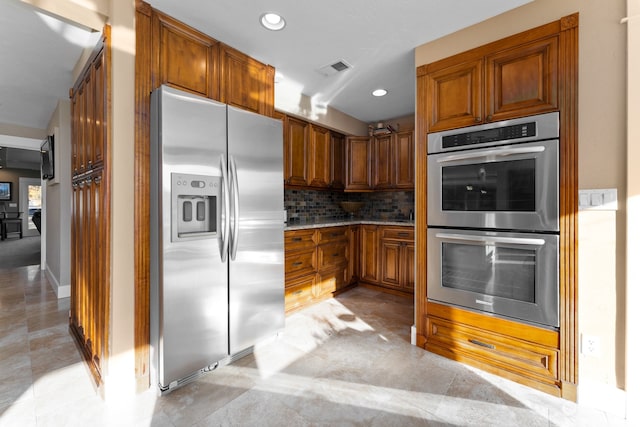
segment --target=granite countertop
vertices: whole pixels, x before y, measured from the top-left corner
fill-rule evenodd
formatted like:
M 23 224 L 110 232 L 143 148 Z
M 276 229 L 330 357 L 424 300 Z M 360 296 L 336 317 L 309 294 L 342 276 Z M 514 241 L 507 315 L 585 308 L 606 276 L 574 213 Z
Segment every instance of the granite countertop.
M 414 227 L 414 220 L 372 219 L 356 218 L 352 219 L 348 218 L 337 218 L 335 219 L 323 219 L 315 221 L 291 221 L 286 224 L 285 231 L 319 228 L 337 226 L 343 226 L 365 224 L 378 225 L 401 226 L 405 226 Z

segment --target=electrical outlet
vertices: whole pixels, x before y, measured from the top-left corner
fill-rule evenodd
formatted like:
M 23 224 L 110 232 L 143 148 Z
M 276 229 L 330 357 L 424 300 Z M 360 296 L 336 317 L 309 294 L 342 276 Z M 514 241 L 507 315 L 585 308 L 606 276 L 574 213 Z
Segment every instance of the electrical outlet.
M 590 335 L 582 334 L 581 341 L 581 351 L 583 355 L 596 356 L 600 356 L 600 338 L 596 336 Z

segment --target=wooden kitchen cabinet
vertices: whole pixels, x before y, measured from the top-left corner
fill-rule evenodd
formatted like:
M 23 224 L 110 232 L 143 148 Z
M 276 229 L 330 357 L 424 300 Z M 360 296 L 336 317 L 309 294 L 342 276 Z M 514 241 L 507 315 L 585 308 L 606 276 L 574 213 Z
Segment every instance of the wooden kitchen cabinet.
M 402 291 L 413 292 L 414 286 L 414 255 L 415 251 L 413 227 L 379 227 L 380 239 L 380 264 L 381 268 L 380 273 L 380 284 L 398 289 Z
M 331 132 L 327 129 L 311 124 L 310 129 L 308 164 L 309 176 L 307 184 L 312 187 L 328 188 L 331 182 L 331 155 L 332 151 L 331 146 Z
M 427 265 L 422 261 L 416 265 L 416 341 L 418 346 L 451 359 L 465 363 L 556 396 L 575 401 L 578 394 L 579 353 L 576 300 L 578 293 L 576 228 L 577 212 L 578 90 L 579 17 L 577 13 L 433 63 L 417 67 L 416 140 L 416 180 L 424 189 L 428 178 L 426 137 L 428 133 L 482 123 L 557 111 L 560 118 L 559 159 L 560 180 L 559 275 L 559 327 L 555 329 L 541 328 L 500 317 L 435 303 L 428 300 Z M 416 229 L 416 257 L 424 261 L 427 252 L 427 242 L 424 217 L 419 217 Z M 416 206 L 424 208 L 427 204 L 425 191 L 416 192 Z
M 286 186 L 295 188 L 304 187 L 314 189 L 333 189 L 340 190 L 344 188 L 344 177 L 345 137 L 326 128 L 307 122 L 303 120 L 285 115 L 284 120 L 284 177 Z
M 395 156 L 394 144 L 395 138 L 395 134 L 388 134 L 374 137 L 373 142 L 373 188 L 382 190 L 394 188 Z
M 331 177 L 329 187 L 338 190 L 343 190 L 345 186 L 345 139 L 344 135 L 333 132 L 331 132 Z
M 398 189 L 411 190 L 415 188 L 415 160 L 414 135 L 414 131 L 406 131 L 395 134 L 394 154 L 394 188 Z
M 556 395 L 559 375 L 559 333 L 555 331 L 484 315 L 440 304 L 428 302 L 427 341 L 426 349 L 446 357 L 455 355 L 455 359 Z
M 346 168 L 345 166 L 346 174 L 345 191 L 372 191 L 371 156 L 372 150 L 371 137 L 348 137 L 346 141 Z
M 221 43 L 220 48 L 220 101 L 227 104 L 251 111 L 258 114 L 269 116 L 274 115 L 274 83 L 275 71 L 274 67 L 264 64 L 237 50 Z
M 69 328 L 98 386 L 102 385 L 102 381 L 109 355 L 110 283 L 109 264 L 111 239 L 109 235 L 110 219 L 110 166 L 103 153 L 108 153 L 110 142 L 107 135 L 109 124 L 107 83 L 110 59 L 109 28 L 106 27 L 101 42 L 92 53 L 71 91 L 71 130 L 72 164 L 71 225 L 71 261 Z
M 414 154 L 413 131 L 407 131 L 378 136 L 374 137 L 373 170 L 373 185 L 376 190 L 403 189 L 406 190 L 414 188 Z
M 374 225 L 362 225 L 360 229 L 361 247 L 361 256 L 360 279 L 361 280 L 366 282 L 377 283 L 379 279 L 379 255 L 378 257 L 379 251 L 378 226 Z
M 351 285 L 349 263 L 352 233 L 350 227 L 345 226 L 285 231 L 285 310 L 289 312 L 330 297 Z
M 306 122 L 286 115 L 284 123 L 285 128 L 284 143 L 284 174 L 285 184 L 302 186 L 306 186 L 308 181 L 308 172 L 309 142 L 308 131 L 309 133 L 309 124 Z
M 156 74 L 155 87 L 165 84 L 212 99 L 219 99 L 219 42 L 192 28 L 162 13 L 154 13 L 152 26 L 153 38 L 153 59 L 155 63 Z
M 427 75 L 427 109 L 428 131 L 432 132 L 541 113 L 558 110 L 558 39 L 556 35 L 538 40 L 512 46 L 496 51 L 494 45 L 490 45 L 459 54 L 428 65 L 426 69 Z

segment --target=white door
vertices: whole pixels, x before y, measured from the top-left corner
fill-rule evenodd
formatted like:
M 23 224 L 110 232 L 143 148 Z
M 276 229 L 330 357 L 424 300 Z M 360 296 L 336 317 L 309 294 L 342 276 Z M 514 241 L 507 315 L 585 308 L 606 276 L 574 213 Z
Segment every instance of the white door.
M 42 181 L 38 178 L 28 178 L 20 177 L 19 182 L 20 191 L 19 198 L 19 211 L 22 212 L 22 222 L 23 236 L 32 236 L 39 235 L 39 233 L 36 226 L 32 220 L 33 214 L 37 211 L 41 211 L 42 207 L 41 186 Z

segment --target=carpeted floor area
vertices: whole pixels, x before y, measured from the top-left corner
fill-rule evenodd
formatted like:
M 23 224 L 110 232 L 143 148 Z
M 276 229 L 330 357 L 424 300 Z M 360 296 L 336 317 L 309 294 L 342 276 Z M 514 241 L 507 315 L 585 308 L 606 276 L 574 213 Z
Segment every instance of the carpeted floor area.
M 41 242 L 41 237 L 39 236 L 23 237 L 22 239 L 16 238 L 9 238 L 0 242 L 0 269 L 12 268 L 40 264 L 41 256 L 40 248 Z

